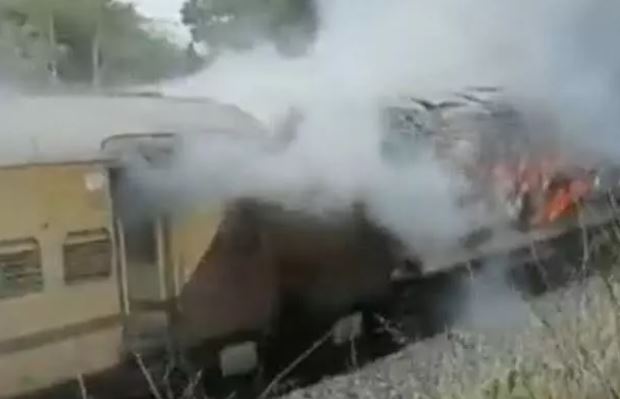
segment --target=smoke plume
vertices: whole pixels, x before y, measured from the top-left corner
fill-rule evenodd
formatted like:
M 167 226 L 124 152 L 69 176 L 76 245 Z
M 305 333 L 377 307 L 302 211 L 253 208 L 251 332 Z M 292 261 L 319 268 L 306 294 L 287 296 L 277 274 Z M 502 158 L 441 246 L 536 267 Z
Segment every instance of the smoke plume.
M 616 137 L 618 94 L 616 83 L 620 60 L 613 45 L 620 26 L 620 3 L 602 0 L 528 0 L 512 2 L 489 0 L 363 0 L 319 0 L 321 27 L 315 45 L 306 56 L 294 59 L 281 58 L 268 44 L 247 52 L 230 52 L 197 76 L 161 86 L 164 92 L 180 95 L 203 95 L 238 105 L 274 128 L 293 106 L 304 114 L 296 139 L 286 151 L 270 154 L 256 147 L 225 140 L 202 138 L 188 147 L 176 169 L 172 192 L 190 193 L 194 197 L 226 199 L 249 196 L 280 202 L 286 206 L 323 215 L 350 207 L 355 202 L 364 202 L 374 220 L 420 250 L 446 248 L 480 219 L 480 214 L 456 207 L 456 198 L 464 192 L 462 178 L 443 167 L 427 148 L 419 148 L 417 159 L 407 167 L 393 168 L 381 160 L 379 149 L 382 131 L 379 109 L 389 99 L 399 95 L 436 96 L 471 85 L 499 85 L 525 105 L 524 112 L 531 111 L 532 118 L 541 114 L 556 127 L 562 138 L 600 156 L 613 157 L 620 149 L 620 142 Z

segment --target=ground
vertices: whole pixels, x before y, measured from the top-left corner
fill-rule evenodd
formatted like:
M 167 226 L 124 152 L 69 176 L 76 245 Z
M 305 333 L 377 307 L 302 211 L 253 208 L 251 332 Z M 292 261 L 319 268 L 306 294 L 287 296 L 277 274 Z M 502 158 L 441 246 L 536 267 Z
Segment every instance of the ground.
M 368 365 L 350 374 L 325 380 L 311 387 L 294 391 L 285 397 L 289 399 L 332 398 L 518 398 L 544 399 L 620 398 L 620 333 L 618 296 L 620 285 L 614 276 L 599 274 L 533 301 L 522 301 L 527 317 L 509 325 L 465 325 L 423 341 L 414 343 L 397 353 Z

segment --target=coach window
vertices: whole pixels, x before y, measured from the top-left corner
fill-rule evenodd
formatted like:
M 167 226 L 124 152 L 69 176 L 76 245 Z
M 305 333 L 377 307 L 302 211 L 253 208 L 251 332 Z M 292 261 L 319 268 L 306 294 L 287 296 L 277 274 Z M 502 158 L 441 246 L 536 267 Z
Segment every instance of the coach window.
M 112 271 L 112 245 L 109 233 L 107 229 L 96 229 L 69 233 L 66 238 L 63 248 L 64 262 L 64 279 L 67 284 L 72 284 L 110 278 Z
M 29 294 L 43 291 L 44 283 L 41 262 L 40 249 L 37 240 L 33 238 L 24 238 L 26 239 L 8 240 L 0 241 L 0 299 L 23 296 Z

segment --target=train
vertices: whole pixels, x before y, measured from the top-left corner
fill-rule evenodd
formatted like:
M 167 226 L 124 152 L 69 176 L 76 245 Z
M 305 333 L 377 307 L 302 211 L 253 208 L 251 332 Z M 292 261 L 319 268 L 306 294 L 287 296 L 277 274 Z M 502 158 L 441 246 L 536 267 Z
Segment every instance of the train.
M 333 314 L 355 300 L 355 291 L 342 298 L 338 285 L 356 280 L 362 292 L 369 276 L 357 266 L 362 257 L 354 251 L 352 240 L 358 229 L 316 225 L 316 230 L 306 231 L 308 220 L 280 219 L 298 228 L 296 235 L 272 218 L 272 233 L 286 238 L 286 251 L 279 254 L 279 268 L 256 227 L 259 222 L 254 215 L 257 205 L 269 215 L 271 206 L 242 201 L 232 204 L 206 202 L 179 211 L 148 209 L 148 200 L 129 177 L 136 160 L 150 167 L 161 167 L 183 140 L 193 134 L 227 134 L 271 143 L 266 129 L 256 119 L 235 107 L 204 99 L 170 98 L 141 94 L 14 97 L 3 101 L 0 111 L 3 122 L 3 162 L 0 172 L 3 188 L 0 278 L 0 398 L 28 397 L 66 390 L 73 395 L 83 382 L 89 392 L 102 390 L 107 397 L 149 393 L 143 373 L 136 363 L 136 354 L 148 359 L 170 356 L 173 351 L 206 347 L 199 364 L 226 377 L 247 373 L 258 368 L 258 341 L 274 328 L 285 289 L 290 293 L 311 292 L 319 302 L 333 294 L 327 305 L 335 305 Z M 330 233 L 336 240 L 323 247 L 323 256 L 344 258 L 340 282 L 333 280 L 333 271 L 312 263 L 322 256 L 309 247 L 308 237 L 317 245 L 323 242 L 322 232 Z M 329 275 L 331 289 L 318 295 L 307 283 Z M 340 337 L 358 328 L 358 317 L 345 319 Z M 285 263 L 303 258 L 305 264 Z
M 335 221 L 321 219 L 254 198 L 240 198 L 230 202 L 206 201 L 180 207 L 159 207 L 149 200 L 149 192 L 132 179 L 133 167 L 165 169 L 191 135 L 227 134 L 257 141 L 268 151 L 282 151 L 295 134 L 276 135 L 252 116 L 236 107 L 207 99 L 183 98 L 138 94 L 119 95 L 18 97 L 4 101 L 1 108 L 6 154 L 0 173 L 4 192 L 0 199 L 0 368 L 0 398 L 32 397 L 61 389 L 77 392 L 81 389 L 102 392 L 100 397 L 123 397 L 149 389 L 140 360 L 177 358 L 220 378 L 250 375 L 262 367 L 265 341 L 286 334 L 301 333 L 309 322 L 329 329 L 333 346 L 344 346 L 364 333 L 364 310 L 389 299 L 394 282 L 416 280 L 481 257 L 528 247 L 532 242 L 549 240 L 579 226 L 571 206 L 562 206 L 562 216 L 545 225 L 523 224 L 530 208 L 521 206 L 516 218 L 520 228 L 496 229 L 487 226 L 464 237 L 458 248 L 422 257 L 403 249 L 404 244 L 370 219 L 361 202 Z M 438 105 L 410 98 L 388 107 L 387 135 L 380 150 L 395 167 L 403 167 L 411 153 L 396 153 L 421 140 L 443 142 L 446 129 L 432 124 L 447 121 L 448 110 L 474 108 L 492 120 L 498 117 L 468 98 Z M 609 191 L 592 172 L 583 182 L 589 189 L 580 191 L 569 203 L 596 202 Z M 593 226 L 604 224 L 614 217 L 607 205 L 595 205 L 586 223 Z M 480 162 L 474 180 L 496 187 L 489 171 L 498 161 Z M 482 200 L 504 204 L 516 195 L 525 204 L 534 191 L 496 194 Z M 458 158 L 443 147 L 433 144 L 448 161 Z M 560 192 L 546 184 L 543 191 Z M 520 176 L 507 178 L 519 183 Z

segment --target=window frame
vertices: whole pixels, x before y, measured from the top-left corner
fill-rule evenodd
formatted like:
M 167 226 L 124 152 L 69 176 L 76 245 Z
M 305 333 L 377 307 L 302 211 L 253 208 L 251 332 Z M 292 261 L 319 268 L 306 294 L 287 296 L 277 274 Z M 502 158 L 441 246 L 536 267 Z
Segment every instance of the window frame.
M 71 231 L 66 234 L 62 246 L 62 258 L 63 280 L 65 285 L 72 286 L 110 280 L 114 275 L 114 244 L 111 233 L 108 228 L 102 228 L 88 229 L 76 231 Z M 78 266 L 70 265 L 69 250 L 73 247 L 101 243 L 107 244 L 106 260 L 106 267 L 101 270 L 97 269 L 93 271 L 84 271 L 85 266 L 81 264 Z M 95 254 L 91 252 L 86 254 L 92 256 Z
M 39 241 L 36 237 L 21 238 L 4 240 L 0 240 L 0 301 L 23 297 L 41 293 L 45 290 L 45 274 L 44 276 L 41 248 Z M 31 286 L 7 288 L 5 286 L 7 279 L 6 267 L 4 257 L 13 256 L 18 257 L 26 253 L 30 253 L 34 258 L 33 265 L 26 264 L 25 269 L 33 269 L 20 272 L 33 280 L 29 285 Z M 25 278 L 22 274 L 21 278 Z

